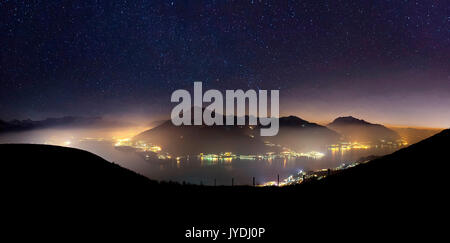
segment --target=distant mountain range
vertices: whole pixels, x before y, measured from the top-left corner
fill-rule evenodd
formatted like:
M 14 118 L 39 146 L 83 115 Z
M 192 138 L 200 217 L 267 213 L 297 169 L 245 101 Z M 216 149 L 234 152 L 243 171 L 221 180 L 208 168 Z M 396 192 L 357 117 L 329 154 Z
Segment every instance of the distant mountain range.
M 303 120 L 294 116 L 280 118 L 279 123 L 280 127 L 278 135 L 271 137 L 261 137 L 259 131 L 261 125 L 253 126 L 246 125 L 240 126 L 208 126 L 204 125 L 200 126 L 174 126 L 171 121 L 166 121 L 161 125 L 149 130 L 143 132 L 134 137 L 134 140 L 140 140 L 159 145 L 166 152 L 176 155 L 196 155 L 200 153 L 208 153 L 231 152 L 239 154 L 252 154 L 270 152 L 278 152 L 284 148 L 273 145 L 278 144 L 295 150 L 306 149 L 312 149 L 329 144 L 337 142 L 339 138 L 339 134 L 323 126 Z
M 363 120 L 355 118 L 351 116 L 341 117 L 337 118 L 331 123 L 326 126 L 340 133 L 343 136 L 344 140 L 353 141 L 363 142 L 378 143 L 381 141 L 389 141 L 394 142 L 402 138 L 396 133 L 396 132 L 382 125 L 378 124 L 373 124 Z
M 0 132 L 6 132 L 23 131 L 27 130 L 47 128 L 60 127 L 79 127 L 100 126 L 105 127 L 120 126 L 131 125 L 126 123 L 122 122 L 106 120 L 101 117 L 82 117 L 66 116 L 59 118 L 49 118 L 42 120 L 34 121 L 30 119 L 22 120 L 13 120 L 8 122 L 0 120 Z
M 204 125 L 200 126 L 174 126 L 169 119 L 160 125 L 141 133 L 134 137 L 134 140 L 139 140 L 161 146 L 164 151 L 176 155 L 181 155 L 205 153 L 232 152 L 240 154 L 244 153 L 248 154 L 272 152 L 279 152 L 284 147 L 297 151 L 301 151 L 319 149 L 325 146 L 345 141 L 367 143 L 396 142 L 402 138 L 394 131 L 380 124 L 374 124 L 350 116 L 346 117 L 339 117 L 325 127 L 318 124 L 307 121 L 295 116 L 289 116 L 279 118 L 279 132 L 276 136 L 262 137 L 259 134 L 260 125 L 252 126 L 247 125 L 239 126 L 208 126 Z M 248 116 L 244 117 L 248 122 Z
M 397 130 L 403 134 L 401 136 L 395 131 L 379 124 L 375 124 L 349 116 L 336 118 L 333 122 L 325 126 L 307 121 L 295 116 L 288 116 L 279 118 L 279 132 L 276 136 L 268 137 L 261 137 L 259 131 L 262 125 L 208 126 L 174 126 L 170 120 L 153 122 L 153 128 L 143 132 L 134 137 L 134 140 L 140 140 L 161 146 L 165 152 L 175 155 L 196 155 L 200 153 L 208 153 L 231 152 L 239 154 L 253 154 L 271 152 L 278 152 L 286 148 L 298 151 L 308 151 L 321 149 L 325 146 L 338 143 L 342 141 L 351 141 L 376 143 L 385 142 L 395 142 L 402 138 L 411 138 L 414 143 L 435 133 L 415 131 L 414 135 L 410 135 L 411 129 L 405 130 Z M 132 125 L 127 123 L 108 120 L 98 117 L 78 117 L 69 116 L 60 118 L 48 118 L 40 121 L 26 120 L 0 121 L 0 133 L 31 130 L 36 129 L 51 128 L 94 127 L 98 126 L 105 127 L 114 127 Z M 249 117 L 245 116 L 247 125 Z

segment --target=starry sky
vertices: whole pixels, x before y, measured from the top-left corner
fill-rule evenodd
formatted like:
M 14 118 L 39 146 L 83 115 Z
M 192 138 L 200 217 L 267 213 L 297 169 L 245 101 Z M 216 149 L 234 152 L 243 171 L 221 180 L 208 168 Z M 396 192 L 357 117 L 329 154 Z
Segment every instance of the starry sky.
M 171 108 L 170 95 L 176 89 L 192 89 L 194 81 L 202 81 L 205 89 L 280 89 L 280 110 L 283 115 L 296 115 L 311 121 L 326 122 L 338 116 L 349 115 L 384 124 L 435 127 L 450 127 L 450 4 L 446 1 L 258 1 L 64 1 L 0 1 L 0 119 L 38 119 L 68 115 L 125 117 L 143 116 L 151 118 L 169 116 Z

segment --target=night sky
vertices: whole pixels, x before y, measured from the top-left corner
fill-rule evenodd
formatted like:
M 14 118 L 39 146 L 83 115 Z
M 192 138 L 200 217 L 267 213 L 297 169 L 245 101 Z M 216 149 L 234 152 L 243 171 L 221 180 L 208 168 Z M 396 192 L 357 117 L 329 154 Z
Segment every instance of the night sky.
M 338 116 L 349 115 L 384 124 L 437 127 L 450 127 L 450 5 L 448 1 L 197 1 L 46 1 L 0 1 L 0 119 L 38 119 L 68 115 L 127 117 L 143 116 L 148 117 L 169 116 L 171 107 L 170 94 L 177 89 L 192 89 L 194 81 L 202 81 L 205 89 L 280 89 L 281 114 L 293 114 L 311 121 L 322 122 L 329 121 Z

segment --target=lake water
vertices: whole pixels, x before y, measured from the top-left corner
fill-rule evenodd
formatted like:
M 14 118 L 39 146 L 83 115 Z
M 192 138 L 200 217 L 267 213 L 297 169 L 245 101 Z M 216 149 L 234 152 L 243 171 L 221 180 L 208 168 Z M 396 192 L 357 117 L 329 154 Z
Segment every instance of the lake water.
M 268 181 L 276 181 L 279 174 L 281 180 L 301 170 L 305 171 L 336 167 L 344 163 L 349 163 L 370 155 L 384 155 L 396 151 L 400 147 L 388 146 L 365 149 L 350 149 L 333 151 L 325 147 L 320 151 L 326 155 L 319 159 L 300 157 L 289 159 L 282 158 L 253 160 L 232 159 L 202 160 L 196 157 L 181 159 L 162 160 L 156 159 L 146 160 L 143 156 L 131 151 L 118 150 L 114 146 L 114 138 L 126 136 L 122 133 L 118 135 L 111 129 L 44 129 L 27 132 L 11 133 L 0 135 L 0 143 L 34 143 L 59 145 L 83 149 L 98 155 L 105 159 L 137 172 L 152 179 L 159 180 L 183 182 L 198 184 L 213 185 L 215 181 L 217 185 L 231 185 L 232 177 L 235 185 L 251 185 L 254 176 L 257 184 L 261 184 Z M 133 130 L 128 132 L 132 134 Z

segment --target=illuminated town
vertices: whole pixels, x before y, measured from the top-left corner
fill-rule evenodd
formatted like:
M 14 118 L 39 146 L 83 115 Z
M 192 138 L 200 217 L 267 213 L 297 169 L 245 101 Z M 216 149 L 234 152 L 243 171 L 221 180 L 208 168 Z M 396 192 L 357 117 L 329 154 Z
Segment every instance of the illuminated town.
M 111 143 L 115 149 L 126 152 L 138 153 L 144 160 L 150 161 L 159 161 L 163 163 L 166 161 L 176 161 L 178 165 L 181 160 L 198 159 L 202 166 L 206 166 L 218 164 L 230 164 L 234 161 L 271 161 L 275 159 L 294 160 L 298 158 L 304 158 L 314 160 L 319 160 L 326 156 L 326 149 L 333 155 L 336 153 L 346 153 L 352 150 L 365 150 L 373 148 L 382 148 L 386 147 L 393 148 L 400 148 L 409 144 L 403 139 L 395 142 L 385 141 L 381 141 L 377 144 L 366 143 L 354 141 L 352 142 L 342 142 L 325 147 L 323 152 L 316 151 L 302 152 L 295 151 L 282 145 L 265 142 L 265 145 L 281 152 L 269 152 L 262 154 L 236 154 L 230 151 L 217 153 L 201 153 L 196 156 L 177 156 L 167 153 L 162 146 L 139 140 L 134 140 L 130 137 L 115 137 L 108 139 L 102 138 L 86 137 L 78 139 L 72 136 L 63 137 L 53 137 L 44 143 L 65 146 L 76 146 L 77 142 L 102 142 Z M 358 162 L 353 162 L 349 161 L 334 168 L 311 171 L 298 170 L 298 172 L 278 181 L 268 181 L 256 186 L 284 186 L 288 185 L 299 184 L 309 180 L 320 180 L 331 174 L 350 168 L 368 161 Z
M 261 185 L 257 185 L 260 186 L 283 186 L 299 184 L 309 180 L 320 180 L 330 175 L 340 171 L 343 170 L 354 167 L 362 163 L 366 163 L 370 160 L 368 160 L 363 162 L 358 162 L 344 163 L 337 167 L 332 169 L 323 169 L 315 171 L 308 171 L 306 172 L 302 170 L 299 170 L 298 174 L 288 176 L 288 177 L 278 182 L 276 181 L 270 181 L 266 182 Z
M 278 153 L 272 152 L 268 152 L 264 154 L 235 154 L 231 152 L 223 152 L 215 154 L 200 153 L 196 156 L 201 160 L 216 161 L 224 160 L 225 161 L 230 161 L 234 159 L 246 160 L 250 160 L 284 158 L 296 158 L 303 157 L 313 159 L 320 159 L 324 157 L 326 153 L 317 151 L 301 152 L 297 152 L 283 146 L 270 143 L 265 143 L 266 146 L 272 147 L 274 146 L 282 148 L 282 151 Z M 131 149 L 137 152 L 152 152 L 157 154 L 159 159 L 169 159 L 176 158 L 180 159 L 185 157 L 182 156 L 178 157 L 171 156 L 170 154 L 163 152 L 163 148 L 161 146 L 141 141 L 135 141 L 130 138 L 123 138 L 121 139 L 116 139 L 114 146 L 119 149 Z M 333 152 L 340 151 L 344 152 L 345 151 L 355 149 L 359 149 L 382 148 L 387 146 L 392 147 L 397 147 L 406 146 L 408 143 L 404 141 L 392 142 L 385 142 L 383 140 L 381 144 L 373 145 L 367 143 L 351 142 L 342 142 L 338 144 L 329 145 L 327 149 Z
M 270 161 L 278 158 L 285 159 L 306 158 L 314 160 L 318 160 L 324 157 L 325 153 L 316 151 L 302 152 L 297 152 L 283 146 L 270 143 L 265 144 L 270 147 L 281 147 L 283 151 L 278 153 L 272 152 L 268 152 L 264 154 L 235 154 L 231 152 L 211 153 L 201 153 L 197 155 L 202 165 L 206 165 L 220 163 L 232 163 L 234 159 L 243 161 L 248 160 L 265 160 Z M 299 170 L 298 173 L 291 175 L 279 181 L 269 181 L 256 186 L 282 186 L 299 184 L 309 180 L 320 180 L 331 174 L 350 168 L 367 161 L 361 162 L 353 162 L 343 163 L 337 167 L 329 169 L 324 169 L 313 171 L 307 171 Z M 149 152 L 154 153 L 156 158 L 160 160 L 169 160 L 174 159 L 178 162 L 182 159 L 189 159 L 189 156 L 181 156 L 175 157 L 163 152 L 163 147 L 141 141 L 134 141 L 127 138 L 125 139 L 118 139 L 114 145 L 117 149 L 124 148 L 131 148 L 137 152 Z M 389 142 L 381 141 L 381 143 L 375 145 L 367 143 L 360 143 L 356 142 L 342 142 L 339 144 L 334 144 L 327 147 L 332 153 L 339 152 L 343 153 L 350 150 L 366 150 L 372 148 L 381 148 L 385 146 L 390 146 L 399 147 L 408 145 L 405 141 Z M 153 156 L 145 155 L 146 160 Z

